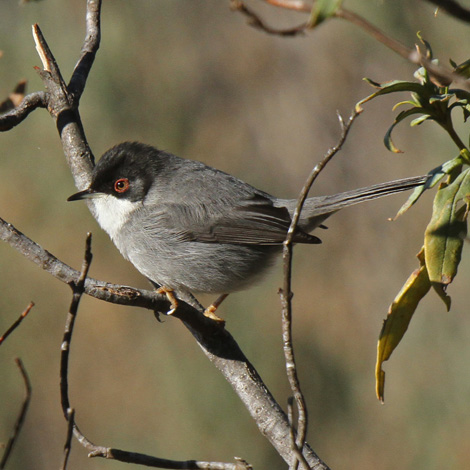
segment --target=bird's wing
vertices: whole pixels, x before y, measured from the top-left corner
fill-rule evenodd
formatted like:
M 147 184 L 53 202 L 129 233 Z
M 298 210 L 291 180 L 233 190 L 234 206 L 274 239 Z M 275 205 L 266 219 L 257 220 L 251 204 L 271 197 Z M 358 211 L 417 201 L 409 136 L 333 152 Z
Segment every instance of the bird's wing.
M 292 220 L 286 207 L 274 207 L 272 201 L 262 195 L 258 194 L 251 198 L 243 201 L 238 201 L 237 204 L 220 202 L 216 205 L 211 206 L 210 212 L 204 204 L 193 203 L 189 204 L 181 203 L 170 203 L 159 207 L 159 212 L 165 220 L 164 225 L 170 227 L 175 237 L 182 241 L 195 241 L 205 243 L 217 243 L 259 245 L 279 245 L 283 243 Z M 297 228 L 293 238 L 294 243 L 321 243 L 320 239 Z

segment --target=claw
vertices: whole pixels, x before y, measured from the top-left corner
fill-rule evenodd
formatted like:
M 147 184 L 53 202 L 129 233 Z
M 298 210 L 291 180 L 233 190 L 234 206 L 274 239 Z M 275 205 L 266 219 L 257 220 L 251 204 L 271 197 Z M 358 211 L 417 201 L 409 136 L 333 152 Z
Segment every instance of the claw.
M 167 288 L 163 286 L 161 286 L 155 291 L 159 294 L 165 294 L 171 305 L 171 309 L 165 314 L 169 315 L 173 315 L 178 307 L 178 301 L 172 289 Z

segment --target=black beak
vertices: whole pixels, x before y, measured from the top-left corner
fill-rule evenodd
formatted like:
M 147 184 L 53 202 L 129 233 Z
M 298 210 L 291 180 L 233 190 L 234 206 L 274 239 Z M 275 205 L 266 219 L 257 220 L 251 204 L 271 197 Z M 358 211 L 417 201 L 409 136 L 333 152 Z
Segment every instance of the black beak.
M 97 192 L 90 188 L 89 188 L 82 191 L 76 193 L 67 198 L 67 201 L 74 201 L 78 200 L 89 199 L 99 197 L 103 195 L 103 193 Z

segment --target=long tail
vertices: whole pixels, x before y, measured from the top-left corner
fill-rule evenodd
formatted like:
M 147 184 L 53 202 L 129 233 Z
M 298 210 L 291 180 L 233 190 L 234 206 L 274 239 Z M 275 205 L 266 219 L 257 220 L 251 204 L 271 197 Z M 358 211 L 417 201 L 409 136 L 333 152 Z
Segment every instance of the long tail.
M 327 196 L 313 197 L 306 200 L 302 213 L 300 226 L 306 231 L 310 231 L 319 226 L 325 219 L 338 210 L 369 200 L 371 200 L 411 189 L 424 184 L 428 181 L 429 175 L 423 176 L 411 177 L 378 184 L 345 192 Z M 286 205 L 289 211 L 293 211 L 296 204 L 295 201 L 289 200 Z

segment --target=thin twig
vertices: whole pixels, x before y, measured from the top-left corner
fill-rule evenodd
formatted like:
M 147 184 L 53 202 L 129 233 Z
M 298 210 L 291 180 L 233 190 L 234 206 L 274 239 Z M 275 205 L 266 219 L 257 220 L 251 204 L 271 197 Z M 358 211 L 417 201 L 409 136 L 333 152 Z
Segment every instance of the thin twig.
M 290 427 L 290 433 L 289 437 L 292 444 L 292 449 L 296 458 L 294 460 L 289 466 L 289 470 L 297 470 L 300 461 L 306 469 L 310 470 L 308 463 L 302 453 L 297 446 L 295 433 L 294 414 L 293 406 L 294 402 L 294 398 L 289 396 L 287 406 L 287 411 Z
M 284 36 L 296 36 L 304 33 L 304 32 L 307 27 L 307 23 L 305 22 L 297 26 L 291 28 L 285 29 L 279 29 L 273 28 L 266 24 L 266 22 L 256 13 L 243 2 L 240 0 L 232 0 L 230 5 L 232 10 L 238 11 L 247 17 L 249 21 L 247 22 L 253 27 L 259 29 L 267 33 L 273 35 Z
M 4 101 L 0 103 L 0 113 L 5 113 L 17 107 L 21 103 L 25 96 L 27 82 L 24 79 L 19 81 L 15 88 Z
M 15 361 L 18 367 L 23 378 L 25 390 L 25 397 L 19 414 L 16 422 L 14 426 L 13 432 L 5 448 L 2 458 L 0 462 L 0 469 L 4 469 L 8 460 L 10 456 L 14 445 L 17 439 L 23 425 L 29 405 L 31 398 L 32 393 L 32 389 L 30 381 L 28 375 L 24 366 L 20 358 L 16 358 Z
M 67 428 L 67 432 L 66 441 L 64 447 L 64 456 L 62 465 L 60 470 L 66 470 L 67 465 L 71 449 L 73 433 L 74 420 L 75 412 L 73 409 L 69 409 L 67 413 L 67 421 L 68 423 Z
M 339 8 L 335 13 L 335 17 L 343 19 L 357 26 L 376 40 L 381 43 L 406 60 L 411 60 L 414 50 L 406 46 L 400 42 L 389 36 L 381 30 L 361 16 L 351 11 L 344 8 Z
M 68 419 L 70 405 L 68 395 L 68 360 L 70 352 L 70 346 L 74 325 L 76 318 L 80 301 L 85 289 L 85 282 L 92 258 L 91 247 L 91 233 L 87 233 L 86 246 L 84 259 L 78 282 L 70 284 L 73 291 L 72 300 L 67 317 L 61 348 L 60 378 L 61 403 L 65 418 Z
M 35 303 L 31 302 L 30 303 L 15 322 L 10 326 L 7 330 L 0 338 L 0 345 L 4 342 L 9 335 L 18 327 L 23 320 L 28 314 L 34 305 L 34 304 Z
M 40 92 L 36 92 L 26 95 L 20 104 L 16 107 L 0 116 L 0 131 L 7 131 L 19 124 L 33 111 L 38 108 L 47 108 L 47 94 L 42 91 Z
M 344 121 L 342 117 L 338 113 L 338 117 L 341 128 L 341 135 L 337 145 L 329 149 L 322 160 L 314 167 L 302 189 L 298 199 L 297 205 L 294 212 L 291 225 L 289 229 L 285 244 L 291 244 L 297 227 L 303 205 L 314 182 L 321 172 L 329 162 L 341 149 L 345 142 L 352 125 L 357 117 L 360 115 L 360 111 L 354 110 L 346 123 Z
M 287 376 L 295 399 L 298 415 L 297 436 L 295 442 L 295 448 L 301 452 L 306 438 L 308 423 L 308 417 L 306 403 L 300 387 L 300 382 L 298 376 L 292 340 L 292 292 L 291 287 L 293 239 L 300 217 L 301 211 L 311 187 L 318 176 L 328 163 L 341 148 L 345 141 L 352 125 L 359 113 L 355 110 L 345 125 L 344 121 L 340 115 L 339 118 L 342 132 L 338 144 L 330 149 L 324 157 L 322 161 L 317 164 L 312 171 L 306 181 L 299 196 L 297 204 L 293 214 L 292 221 L 284 243 L 283 252 L 284 280 L 283 287 L 280 291 L 282 307 L 282 327 L 283 347 L 285 358 Z

